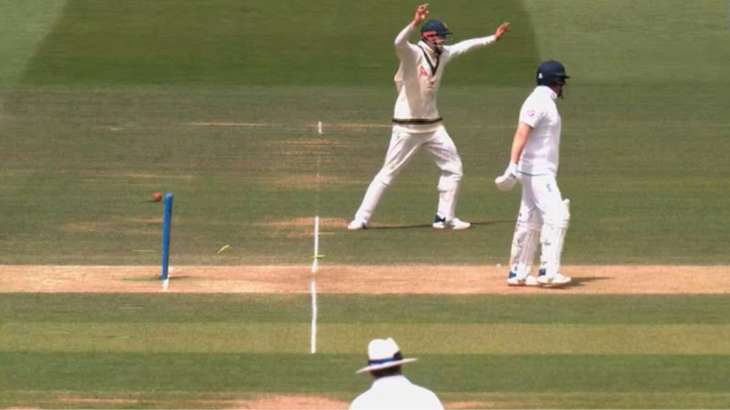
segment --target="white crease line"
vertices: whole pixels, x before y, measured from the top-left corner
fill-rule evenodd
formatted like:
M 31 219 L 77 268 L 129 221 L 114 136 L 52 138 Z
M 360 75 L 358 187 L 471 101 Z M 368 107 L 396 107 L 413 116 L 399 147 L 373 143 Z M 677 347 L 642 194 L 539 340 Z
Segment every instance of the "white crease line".
M 280 126 L 283 124 L 267 123 L 260 123 L 238 122 L 192 122 L 188 124 L 193 126 L 208 127 L 275 127 Z

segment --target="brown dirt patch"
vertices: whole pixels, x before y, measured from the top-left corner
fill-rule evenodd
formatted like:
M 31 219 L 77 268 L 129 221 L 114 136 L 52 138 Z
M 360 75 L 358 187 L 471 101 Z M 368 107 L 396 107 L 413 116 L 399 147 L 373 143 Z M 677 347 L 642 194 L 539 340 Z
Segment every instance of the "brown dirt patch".
M 335 400 L 324 397 L 300 395 L 263 395 L 254 400 L 239 401 L 234 403 L 230 407 L 226 406 L 227 409 L 244 410 L 281 410 L 285 409 L 308 410 L 334 410 L 347 409 L 350 403 Z
M 142 403 L 152 403 L 158 406 L 178 400 L 185 404 L 185 408 L 189 408 L 214 409 L 247 410 L 343 410 L 349 408 L 349 402 L 332 399 L 324 396 L 296 394 L 260 394 L 243 398 L 232 397 L 228 398 L 216 397 L 210 394 L 202 394 L 203 398 L 185 399 L 187 398 L 153 397 L 131 393 L 125 393 L 126 398 L 114 398 L 110 395 L 87 397 L 68 394 L 61 394 L 49 400 L 49 403 L 62 403 L 73 408 L 107 408 L 111 407 L 136 408 Z M 7 410 L 33 410 L 37 407 L 14 407 Z
M 263 225 L 269 226 L 274 228 L 280 232 L 282 236 L 290 238 L 297 238 L 312 237 L 314 229 L 314 217 L 305 217 L 283 220 L 276 220 L 263 223 Z M 320 218 L 320 236 L 334 235 L 334 230 L 340 229 L 347 224 L 347 221 L 341 218 Z
M 541 293 L 584 294 L 730 294 L 730 266 L 663 266 L 659 265 L 639 266 L 565 266 L 564 272 L 574 277 L 574 283 L 561 289 L 513 288 L 505 286 L 505 271 L 504 267 L 482 266 L 411 265 L 375 266 L 328 265 L 324 259 L 316 276 L 317 289 L 319 293 L 408 294 L 530 294 Z M 94 292 L 105 293 L 128 292 L 160 292 L 159 266 L 78 266 L 0 265 L 0 293 L 15 292 Z M 274 265 L 270 266 L 176 266 L 170 274 L 169 292 L 190 293 L 308 293 L 311 274 L 309 265 Z
M 314 217 L 304 217 L 302 218 L 298 218 L 272 221 L 265 224 L 267 225 L 275 227 L 289 228 L 294 227 L 298 228 L 303 227 L 313 228 L 314 224 Z M 340 228 L 348 223 L 344 218 L 320 218 L 320 227 L 335 228 Z

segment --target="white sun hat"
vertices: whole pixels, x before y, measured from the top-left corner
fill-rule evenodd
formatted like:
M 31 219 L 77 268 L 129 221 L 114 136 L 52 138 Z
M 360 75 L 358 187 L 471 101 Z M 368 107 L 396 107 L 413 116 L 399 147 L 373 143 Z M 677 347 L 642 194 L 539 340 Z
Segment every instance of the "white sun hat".
M 407 363 L 416 361 L 418 358 L 403 358 L 399 348 L 395 341 L 391 337 L 386 339 L 373 339 L 368 346 L 368 366 L 360 369 L 355 373 L 362 373 L 401 365 Z

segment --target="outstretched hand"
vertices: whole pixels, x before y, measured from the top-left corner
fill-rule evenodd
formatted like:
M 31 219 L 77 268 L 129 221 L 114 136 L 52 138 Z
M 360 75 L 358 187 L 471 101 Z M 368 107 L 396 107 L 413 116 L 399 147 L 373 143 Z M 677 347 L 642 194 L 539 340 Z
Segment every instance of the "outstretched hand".
M 510 30 L 510 24 L 509 22 L 505 22 L 501 24 L 500 24 L 496 30 L 494 34 L 497 40 L 499 40 L 504 34 Z
M 420 24 L 427 18 L 429 14 L 429 9 L 428 11 L 429 3 L 425 3 L 418 6 L 417 6 L 413 19 L 412 23 L 416 26 Z

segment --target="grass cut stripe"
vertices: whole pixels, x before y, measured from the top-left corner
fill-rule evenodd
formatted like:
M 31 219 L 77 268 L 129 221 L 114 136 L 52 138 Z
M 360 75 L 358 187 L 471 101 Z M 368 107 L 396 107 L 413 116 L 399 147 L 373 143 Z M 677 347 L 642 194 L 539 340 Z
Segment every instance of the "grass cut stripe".
M 318 327 L 319 351 L 325 353 L 359 353 L 372 337 L 394 336 L 410 353 L 473 354 L 730 354 L 730 326 L 690 325 L 599 325 L 439 324 L 323 324 Z M 0 336 L 0 351 L 68 352 L 221 353 L 299 353 L 308 351 L 309 329 L 308 324 L 222 323 L 162 323 L 152 324 L 132 323 L 35 323 L 4 323 Z
M 25 0 L 21 1 L 0 1 L 0 55 L 3 55 L 3 63 L 0 67 L 0 87 L 10 86 L 22 75 L 27 62 L 33 55 L 45 36 L 52 30 L 55 20 L 61 16 L 63 7 L 66 0 Z
M 60 390 L 83 392 L 197 391 L 202 392 L 355 392 L 365 388 L 370 380 L 353 372 L 365 364 L 365 355 L 307 354 L 189 354 L 91 353 L 13 353 L 1 352 L 0 357 L 0 397 L 14 392 Z M 609 393 L 669 392 L 678 393 L 727 393 L 727 370 L 730 366 L 730 356 L 723 355 L 418 355 L 419 361 L 406 370 L 415 382 L 429 386 L 440 392 L 467 393 L 499 392 L 508 393 L 569 393 L 586 392 Z
M 730 325 L 730 297 L 723 295 L 535 295 L 530 297 L 501 295 L 319 295 L 319 323 L 392 323 L 538 324 L 577 324 L 600 325 L 609 324 Z M 0 294 L 0 322 L 28 322 L 183 323 L 188 322 L 309 323 L 310 301 L 307 295 L 255 294 L 158 294 L 153 296 L 141 294 Z
M 390 80 L 394 67 L 393 37 L 409 22 L 413 5 L 385 0 L 372 0 L 366 4 L 352 1 L 321 1 L 283 4 L 264 0 L 208 0 L 204 2 L 181 2 L 177 0 L 126 0 L 122 2 L 101 2 L 94 0 L 68 0 L 63 15 L 43 44 L 25 74 L 25 81 L 31 84 L 117 85 L 140 84 L 204 84 L 208 85 L 273 84 L 309 85 L 354 84 L 378 85 Z M 456 76 L 450 78 L 452 83 L 502 83 L 519 81 L 518 72 L 530 75 L 537 56 L 530 19 L 520 0 L 493 4 L 473 3 L 467 11 L 462 7 L 444 2 L 439 7 L 459 29 L 459 38 L 487 35 L 486 27 L 495 27 L 504 15 L 521 28 L 512 33 L 512 48 L 500 47 L 464 59 L 461 70 L 476 73 L 489 60 L 489 74 L 471 75 L 469 80 Z M 303 31 L 298 27 L 303 21 L 318 21 Z M 359 16 L 371 14 L 378 10 L 378 17 L 364 20 Z M 282 14 L 289 14 L 289 18 L 282 20 Z

